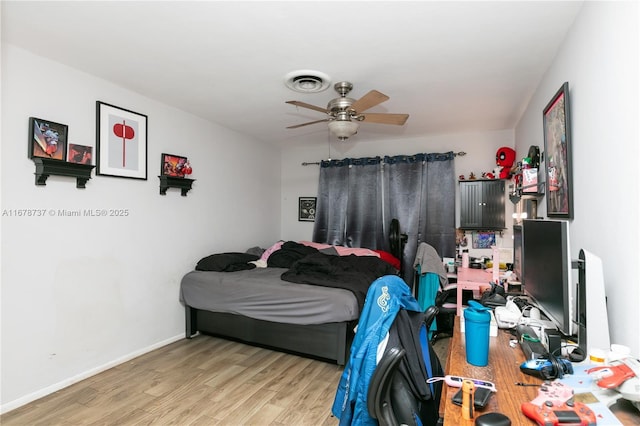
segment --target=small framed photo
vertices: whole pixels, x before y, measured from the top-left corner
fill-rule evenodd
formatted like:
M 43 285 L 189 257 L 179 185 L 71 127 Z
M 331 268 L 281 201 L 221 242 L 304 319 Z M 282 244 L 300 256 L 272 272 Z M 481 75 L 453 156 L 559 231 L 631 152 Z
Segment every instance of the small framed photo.
M 29 118 L 29 133 L 28 154 L 29 158 L 40 157 L 66 161 L 68 130 L 68 126 L 63 124 L 53 122 L 33 117 Z
M 96 174 L 100 175 L 147 180 L 147 116 L 125 109 L 97 101 L 96 108 L 97 135 L 96 146 L 97 162 Z
M 496 244 L 495 232 L 474 232 L 472 239 L 472 247 L 475 249 L 489 249 Z
M 67 161 L 73 163 L 91 165 L 93 156 L 93 147 L 84 145 L 74 144 L 69 143 L 68 148 L 68 156 Z
M 317 201 L 316 197 L 299 197 L 299 221 L 305 221 L 314 222 L 316 214 L 316 201 Z
M 161 153 L 161 175 L 163 176 L 178 177 L 183 178 L 188 172 L 188 161 L 187 157 L 180 156 L 171 154 Z

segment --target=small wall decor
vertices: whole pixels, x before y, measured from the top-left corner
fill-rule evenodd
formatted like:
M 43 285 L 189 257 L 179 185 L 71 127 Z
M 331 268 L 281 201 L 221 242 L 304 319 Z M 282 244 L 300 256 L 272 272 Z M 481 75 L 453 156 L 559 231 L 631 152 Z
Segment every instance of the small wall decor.
M 299 221 L 307 221 L 314 222 L 316 213 L 316 204 L 317 200 L 316 197 L 299 197 Z
M 475 249 L 488 249 L 496 245 L 495 232 L 474 232 L 472 239 L 472 247 Z
M 33 117 L 29 118 L 29 133 L 28 154 L 29 158 L 45 158 L 66 161 L 68 129 L 67 125 L 57 123 Z
M 161 153 L 161 175 L 163 176 L 178 177 L 182 178 L 191 173 L 191 168 L 187 158 L 171 154 Z
M 96 150 L 97 154 L 97 175 L 120 177 L 147 180 L 147 116 L 98 101 L 96 102 L 97 132 Z
M 74 144 L 69 143 L 68 148 L 68 156 L 67 161 L 78 164 L 85 164 L 92 165 L 93 147 L 84 145 Z
M 568 82 L 565 82 L 546 106 L 543 112 L 545 152 L 544 156 L 546 169 L 546 184 L 547 216 L 573 219 L 572 200 L 571 141 L 569 99 L 569 89 Z

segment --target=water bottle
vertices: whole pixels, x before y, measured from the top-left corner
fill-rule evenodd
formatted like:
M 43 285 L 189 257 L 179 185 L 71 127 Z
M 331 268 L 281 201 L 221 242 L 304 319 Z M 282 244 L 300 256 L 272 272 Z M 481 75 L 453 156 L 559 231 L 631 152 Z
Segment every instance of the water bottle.
M 468 307 L 464 311 L 466 356 L 467 362 L 473 365 L 482 367 L 488 365 L 489 349 L 490 327 L 491 316 L 489 312 L 490 308 L 488 308 L 475 301 L 469 300 Z

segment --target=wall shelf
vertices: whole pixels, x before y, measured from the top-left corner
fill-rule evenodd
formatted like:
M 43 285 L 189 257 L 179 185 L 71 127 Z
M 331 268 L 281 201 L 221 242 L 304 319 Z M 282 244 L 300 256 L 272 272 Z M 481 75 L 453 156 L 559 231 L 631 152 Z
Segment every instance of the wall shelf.
M 95 166 L 91 165 L 74 163 L 46 158 L 36 157 L 32 159 L 35 164 L 35 185 L 40 186 L 46 185 L 46 181 L 50 175 L 65 176 L 76 178 L 76 187 L 84 190 L 86 182 L 91 178 L 91 171 Z
M 180 188 L 182 196 L 186 196 L 188 192 L 192 187 L 192 183 L 194 182 L 194 179 L 174 177 L 168 176 L 158 176 L 160 180 L 160 195 L 166 195 L 167 189 L 170 188 Z

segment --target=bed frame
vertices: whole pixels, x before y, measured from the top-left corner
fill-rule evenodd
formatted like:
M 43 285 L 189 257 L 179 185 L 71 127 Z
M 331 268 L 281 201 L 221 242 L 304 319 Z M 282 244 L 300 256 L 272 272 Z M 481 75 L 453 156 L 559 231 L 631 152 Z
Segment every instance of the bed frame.
M 287 324 L 254 319 L 239 315 L 200 310 L 186 306 L 186 338 L 191 339 L 199 332 L 205 334 L 223 337 L 229 339 L 291 353 L 299 354 L 318 359 L 334 362 L 343 367 L 349 358 L 349 353 L 354 334 L 353 330 L 358 320 L 346 322 L 306 325 Z
M 348 359 L 357 319 L 351 321 L 313 325 L 300 325 L 265 321 L 234 314 L 207 311 L 194 308 L 185 305 L 186 323 L 186 336 L 189 340 L 199 333 L 217 336 L 250 344 L 334 362 L 341 366 L 345 366 Z M 392 254 L 403 262 L 404 243 L 407 235 L 400 233 L 399 223 L 397 219 L 392 219 L 390 226 L 389 241 Z

